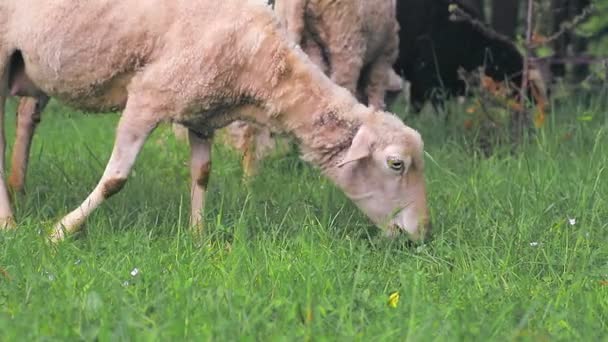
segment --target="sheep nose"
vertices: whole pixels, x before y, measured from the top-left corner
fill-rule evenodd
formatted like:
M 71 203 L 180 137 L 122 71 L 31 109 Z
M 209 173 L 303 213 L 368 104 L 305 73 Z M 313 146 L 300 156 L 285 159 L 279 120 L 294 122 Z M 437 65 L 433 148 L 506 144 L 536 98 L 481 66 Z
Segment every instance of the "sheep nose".
M 417 229 L 415 231 L 411 232 L 407 230 L 406 231 L 408 234 L 410 239 L 415 242 L 423 242 L 427 241 L 431 238 L 432 232 L 432 222 L 428 219 L 418 225 Z

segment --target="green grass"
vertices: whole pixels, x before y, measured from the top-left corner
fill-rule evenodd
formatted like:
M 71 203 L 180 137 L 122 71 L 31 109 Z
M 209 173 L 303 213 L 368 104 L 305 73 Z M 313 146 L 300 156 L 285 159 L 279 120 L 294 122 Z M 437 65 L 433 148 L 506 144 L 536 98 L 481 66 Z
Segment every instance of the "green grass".
M 556 105 L 545 128 L 516 154 L 500 151 L 488 158 L 480 157 L 460 123 L 462 109 L 453 110 L 449 125 L 431 112 L 407 121 L 423 133 L 427 150 L 426 171 L 435 235 L 426 245 L 412 246 L 401 240 L 386 241 L 337 189 L 293 154 L 268 159 L 248 191 L 242 184 L 239 157 L 220 145 L 214 148 L 214 168 L 208 195 L 207 236 L 202 244 L 187 234 L 188 174 L 186 147 L 175 141 L 167 127 L 158 130 L 147 144 L 125 189 L 92 215 L 83 234 L 56 247 L 47 245 L 42 234 L 54 221 L 81 202 L 97 181 L 111 151 L 116 115 L 85 116 L 54 104 L 45 114 L 34 143 L 26 196 L 14 203 L 20 229 L 0 234 L 0 284 L 0 341 L 61 340 L 334 340 L 524 340 L 537 341 L 608 340 L 608 118 L 605 101 L 591 99 Z M 396 309 L 386 305 L 390 292 L 399 290 L 400 300 Z M 14 116 L 8 115 L 9 143 L 13 136 Z

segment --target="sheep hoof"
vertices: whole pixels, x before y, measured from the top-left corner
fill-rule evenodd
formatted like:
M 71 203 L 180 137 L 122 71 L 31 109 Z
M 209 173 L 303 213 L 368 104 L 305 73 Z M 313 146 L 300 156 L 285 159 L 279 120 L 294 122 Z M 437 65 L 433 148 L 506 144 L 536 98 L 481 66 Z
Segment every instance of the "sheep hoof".
M 51 244 L 56 244 L 64 240 L 65 240 L 66 234 L 66 228 L 60 223 L 58 223 L 53 230 L 53 231 L 49 237 L 49 242 L 53 243 Z
M 190 231 L 194 237 L 201 237 L 204 235 L 205 227 L 204 223 L 202 221 L 192 222 L 190 224 Z
M 251 186 L 253 182 L 254 175 L 252 174 L 250 174 L 244 173 L 242 176 L 241 182 L 249 189 Z
M 0 230 L 12 230 L 16 228 L 16 224 L 14 218 L 11 216 L 8 217 L 0 218 Z

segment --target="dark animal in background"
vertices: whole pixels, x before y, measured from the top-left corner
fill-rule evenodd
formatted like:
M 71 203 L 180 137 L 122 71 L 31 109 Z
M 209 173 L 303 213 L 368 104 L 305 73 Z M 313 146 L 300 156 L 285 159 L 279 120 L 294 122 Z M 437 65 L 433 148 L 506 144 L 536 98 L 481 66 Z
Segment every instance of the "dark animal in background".
M 496 31 L 512 39 L 514 39 L 516 35 L 516 31 L 520 16 L 519 16 L 521 0 L 492 0 L 492 21 L 491 19 L 492 26 Z
M 575 83 L 581 82 L 589 76 L 589 63 L 584 59 L 590 55 L 585 56 L 591 41 L 602 36 L 608 29 L 598 31 L 592 35 L 581 35 L 575 30 L 566 30 L 551 43 L 555 54 L 550 58 L 538 61 L 536 66 L 543 74 L 545 81 L 553 81 L 557 78 L 567 78 Z M 492 0 L 492 26 L 495 30 L 511 39 L 515 39 L 518 25 L 523 21 L 525 14 L 521 9 L 526 2 L 520 0 Z M 560 31 L 563 24 L 571 23 L 577 16 L 581 16 L 586 9 L 592 4 L 592 0 L 550 0 L 550 6 L 546 14 L 549 18 L 542 18 L 550 23 L 549 33 L 553 34 Z M 567 64 L 572 64 L 572 68 L 567 68 Z M 582 58 L 577 60 L 577 56 Z
M 497 81 L 509 80 L 516 84 L 520 84 L 523 65 L 523 57 L 513 44 L 493 37 L 477 29 L 468 21 L 451 21 L 449 5 L 455 3 L 472 17 L 480 19 L 482 14 L 476 1 L 424 0 L 397 0 L 397 15 L 400 26 L 400 55 L 394 69 L 411 83 L 411 101 L 415 110 L 420 110 L 425 103 L 430 100 L 434 106 L 441 106 L 444 100 L 451 96 L 457 96 L 465 94 L 465 82 L 459 78 L 458 70 L 462 68 L 469 72 L 484 66 L 486 75 Z

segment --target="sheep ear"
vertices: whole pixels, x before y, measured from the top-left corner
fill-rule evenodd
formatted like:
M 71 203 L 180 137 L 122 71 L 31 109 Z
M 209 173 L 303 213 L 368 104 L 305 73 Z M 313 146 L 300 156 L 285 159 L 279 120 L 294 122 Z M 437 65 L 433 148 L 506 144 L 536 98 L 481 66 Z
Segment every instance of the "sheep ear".
M 345 156 L 338 166 L 341 167 L 349 163 L 357 161 L 371 156 L 371 147 L 374 142 L 376 137 L 373 132 L 369 129 L 362 125 L 358 131 L 353 139 L 352 143 Z

